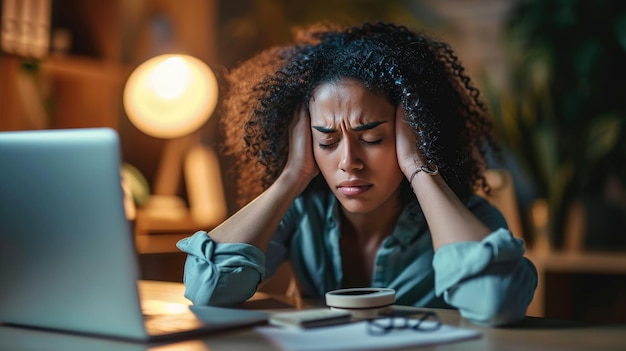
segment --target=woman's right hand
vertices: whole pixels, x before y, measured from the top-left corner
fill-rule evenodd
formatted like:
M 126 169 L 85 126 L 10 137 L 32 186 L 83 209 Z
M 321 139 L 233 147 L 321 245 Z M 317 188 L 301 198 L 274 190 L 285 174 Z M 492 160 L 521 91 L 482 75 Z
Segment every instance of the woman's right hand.
M 313 156 L 311 129 L 308 112 L 304 107 L 300 107 L 295 110 L 289 129 L 289 146 L 287 163 L 277 180 L 261 194 L 247 205 L 242 208 L 216 228 L 208 234 L 215 242 L 246 243 L 253 245 L 265 252 L 271 239 L 292 203 L 302 192 L 319 172 L 317 165 Z
M 283 171 L 283 175 L 289 175 L 291 180 L 295 182 L 299 187 L 300 192 L 303 191 L 310 182 L 319 172 L 319 170 L 314 158 L 312 148 L 312 142 L 310 118 L 308 111 L 304 105 L 300 105 L 295 111 L 289 129 L 289 152 L 287 162 Z

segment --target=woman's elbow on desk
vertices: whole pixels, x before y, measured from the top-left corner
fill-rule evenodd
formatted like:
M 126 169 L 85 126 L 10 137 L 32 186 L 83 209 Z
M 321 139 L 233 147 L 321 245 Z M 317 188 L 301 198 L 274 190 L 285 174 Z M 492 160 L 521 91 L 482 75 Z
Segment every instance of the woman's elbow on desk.
M 243 302 L 252 296 L 256 291 L 258 285 L 263 280 L 265 259 L 263 253 L 258 249 L 248 244 L 236 243 L 217 244 L 204 232 L 197 232 L 192 236 L 178 242 L 177 247 L 188 254 L 185 264 L 184 271 L 185 297 L 197 305 L 229 306 Z
M 185 296 L 195 305 L 228 306 L 235 305 L 243 302 L 253 296 L 261 279 L 261 275 L 256 271 L 248 268 L 239 267 L 228 270 L 229 272 L 221 272 L 215 269 L 207 269 L 200 272 L 196 271 L 192 273 L 186 269 L 184 278 L 185 290 Z
M 458 307 L 462 316 L 476 324 L 494 327 L 511 325 L 520 321 L 525 317 L 527 309 L 533 298 L 537 283 L 537 274 L 535 268 L 527 259 L 523 258 L 511 270 L 508 274 L 504 275 L 493 272 L 477 278 L 467 280 L 454 289 L 447 291 L 444 296 L 448 303 Z

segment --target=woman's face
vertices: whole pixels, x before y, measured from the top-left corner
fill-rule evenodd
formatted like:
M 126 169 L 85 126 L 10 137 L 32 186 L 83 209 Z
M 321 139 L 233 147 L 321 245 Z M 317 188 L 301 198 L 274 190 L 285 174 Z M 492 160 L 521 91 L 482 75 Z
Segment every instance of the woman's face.
M 343 79 L 336 83 L 324 83 L 316 88 L 310 101 L 310 111 L 314 156 L 321 173 L 347 213 L 368 214 L 384 205 L 396 205 L 399 200 L 399 187 L 404 176 L 400 169 L 397 161 L 395 139 L 395 108 L 384 95 L 370 91 L 358 81 L 351 79 Z

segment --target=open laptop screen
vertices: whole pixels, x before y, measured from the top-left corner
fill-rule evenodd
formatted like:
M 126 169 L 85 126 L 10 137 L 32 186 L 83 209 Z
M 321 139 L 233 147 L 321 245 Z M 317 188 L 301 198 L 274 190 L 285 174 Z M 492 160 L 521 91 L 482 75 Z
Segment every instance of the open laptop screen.
M 140 340 L 153 340 L 194 334 L 262 323 L 267 320 L 267 314 L 262 312 L 204 306 L 187 309 L 186 313 L 165 313 L 144 319 L 137 283 L 140 273 L 131 227 L 125 215 L 120 170 L 121 162 L 119 137 L 113 129 L 103 128 L 82 129 L 0 132 L 0 262 L 0 322 L 25 326 Z
M 0 132 L 0 285 L 0 321 L 33 326 L 133 337 L 144 332 L 136 284 L 139 274 L 131 228 L 124 214 L 120 172 L 120 153 L 117 132 L 107 128 L 50 130 L 11 132 Z

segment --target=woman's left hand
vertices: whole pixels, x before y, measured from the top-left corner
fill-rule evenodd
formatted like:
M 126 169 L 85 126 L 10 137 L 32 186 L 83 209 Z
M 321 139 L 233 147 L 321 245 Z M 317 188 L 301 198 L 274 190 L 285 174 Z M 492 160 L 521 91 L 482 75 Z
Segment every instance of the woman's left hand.
M 417 145 L 418 136 L 406 120 L 403 106 L 399 104 L 396 110 L 395 131 L 396 129 L 396 152 L 398 163 L 400 168 L 407 178 L 423 165 Z
M 492 231 L 474 215 L 459 199 L 441 176 L 422 175 L 422 177 L 417 177 L 411 185 L 418 200 L 430 229 L 434 249 L 438 250 L 441 246 L 455 242 L 470 241 L 480 241 Z M 400 168 L 408 180 L 424 164 L 421 152 L 417 149 L 418 135 L 406 120 L 403 106 L 399 105 L 396 111 L 396 120 L 395 124 L 396 134 L 396 152 Z

